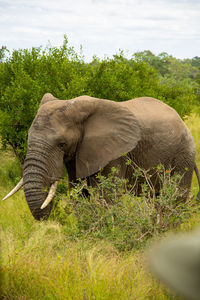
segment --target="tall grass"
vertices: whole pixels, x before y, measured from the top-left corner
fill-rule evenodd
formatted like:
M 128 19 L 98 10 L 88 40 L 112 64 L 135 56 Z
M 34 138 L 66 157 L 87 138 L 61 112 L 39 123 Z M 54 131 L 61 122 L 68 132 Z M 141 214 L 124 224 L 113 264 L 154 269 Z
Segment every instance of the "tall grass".
M 87 234 L 87 238 L 83 238 L 77 234 L 74 239 L 70 239 L 70 234 L 66 232 L 67 225 L 62 223 L 59 218 L 42 222 L 35 221 L 30 213 L 22 190 L 10 199 L 0 202 L 1 217 L 0 222 L 1 256 L 1 284 L 0 299 L 16 299 L 24 300 L 33 299 L 75 299 L 80 300 L 115 299 L 161 299 L 178 299 L 159 284 L 148 272 L 145 261 L 144 246 L 139 247 L 139 250 L 134 247 L 130 250 L 119 251 L 115 245 L 114 240 L 105 238 L 97 239 L 92 235 Z M 0 154 L 0 196 L 3 197 L 17 181 L 22 173 L 11 152 L 7 151 Z M 200 118 L 192 114 L 186 121 L 194 136 L 197 146 L 197 163 L 200 169 Z M 189 219 L 183 218 L 182 224 L 177 227 L 182 230 L 187 230 L 200 221 L 198 210 Z M 194 176 L 192 190 L 194 194 L 198 191 L 197 183 Z M 153 234 L 145 245 L 150 245 L 152 241 L 159 237 Z M 73 232 L 74 220 L 71 216 L 69 226 Z M 62 200 L 58 203 L 63 204 Z
M 185 117 L 185 120 L 184 120 L 186 124 L 189 128 L 190 129 L 192 134 L 195 141 L 196 147 L 196 162 L 200 172 L 200 121 L 199 116 L 194 113 L 189 116 L 190 117 Z M 195 194 L 197 194 L 198 190 L 198 187 L 196 175 L 194 173 L 193 177 L 192 188 Z

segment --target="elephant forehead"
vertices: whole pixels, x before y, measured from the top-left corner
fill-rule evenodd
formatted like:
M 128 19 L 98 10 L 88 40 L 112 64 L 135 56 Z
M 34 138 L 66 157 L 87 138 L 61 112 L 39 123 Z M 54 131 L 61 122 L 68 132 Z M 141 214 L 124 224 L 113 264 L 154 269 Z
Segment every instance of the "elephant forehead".
M 51 115 L 45 114 L 41 114 L 37 116 L 36 117 L 29 131 L 29 137 L 33 136 L 34 135 L 40 136 L 40 135 L 48 137 L 55 138 L 61 137 L 65 139 L 72 139 L 73 136 L 77 137 L 76 130 L 73 125 L 72 127 L 71 121 L 67 120 L 66 117 L 64 119 L 61 113 L 55 115 L 53 112 Z
M 39 108 L 39 112 L 42 113 L 46 113 L 50 114 L 52 112 L 58 111 L 63 112 L 70 109 L 73 105 L 74 104 L 74 100 L 56 100 L 54 101 L 48 102 L 43 105 Z
M 51 122 L 52 124 L 51 118 L 52 120 L 52 114 L 41 114 L 36 116 L 33 122 L 32 127 L 37 130 L 41 130 L 44 126 L 47 127 L 45 126 L 51 127 Z
M 64 109 L 60 108 L 57 108 L 57 109 L 49 111 L 40 111 L 35 118 L 33 124 L 38 126 L 46 124 L 54 126 L 56 126 L 56 124 L 61 124 L 64 122 L 69 121 L 65 113 L 64 114 Z

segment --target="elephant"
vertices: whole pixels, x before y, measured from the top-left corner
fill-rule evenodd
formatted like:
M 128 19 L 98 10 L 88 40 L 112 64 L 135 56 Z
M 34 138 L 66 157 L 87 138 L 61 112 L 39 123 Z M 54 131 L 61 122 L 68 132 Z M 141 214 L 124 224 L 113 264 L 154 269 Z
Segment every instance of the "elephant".
M 52 199 L 55 193 L 58 180 L 62 177 L 63 165 L 66 166 L 70 188 L 77 179 L 85 177 L 90 184 L 95 185 L 95 177 L 99 169 L 106 177 L 114 166 L 120 166 L 118 176 L 127 179 L 130 184 L 134 185 L 135 181 L 133 169 L 137 166 L 145 170 L 150 170 L 161 164 L 167 169 L 181 174 L 180 188 L 184 191 L 182 195 L 183 201 L 187 199 L 192 179 L 193 171 L 195 170 L 200 184 L 200 176 L 195 161 L 195 143 L 189 130 L 176 111 L 162 101 L 149 97 L 142 97 L 122 102 L 118 102 L 86 96 L 81 96 L 68 100 L 62 100 L 55 98 L 52 94 L 48 93 L 43 96 L 37 113 L 28 132 L 28 147 L 23 170 L 23 178 L 15 188 L 4 199 L 13 194 L 23 185 L 26 199 L 32 214 L 36 220 L 47 219 L 52 208 Z M 126 163 L 126 157 L 131 160 L 131 164 Z M 140 188 L 140 184 L 138 184 L 138 192 Z

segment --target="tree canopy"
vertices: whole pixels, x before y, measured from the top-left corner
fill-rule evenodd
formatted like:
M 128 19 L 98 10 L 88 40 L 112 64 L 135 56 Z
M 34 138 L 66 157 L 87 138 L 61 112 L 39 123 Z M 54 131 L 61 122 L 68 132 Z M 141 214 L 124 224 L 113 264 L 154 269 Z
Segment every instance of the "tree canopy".
M 73 47 L 69 47 L 67 39 L 65 35 L 62 47 L 56 47 L 48 46 L 44 49 L 41 47 L 36 48 L 15 50 L 10 54 L 5 46 L 0 49 L 0 133 L 3 147 L 10 145 L 22 163 L 26 152 L 27 132 L 37 111 L 41 99 L 45 92 L 51 92 L 55 97 L 62 99 L 70 99 L 85 94 L 95 97 L 109 99 L 116 101 L 123 101 L 137 97 L 146 96 L 158 98 L 173 107 L 182 116 L 188 114 L 200 104 L 200 57 L 195 57 L 191 59 L 180 60 L 171 56 L 166 53 L 162 53 L 156 56 L 151 51 L 138 52 L 133 55 L 131 59 L 126 58 L 122 50 L 111 58 L 106 57 L 102 60 L 94 56 L 90 63 L 86 62 L 83 55 L 76 52 Z

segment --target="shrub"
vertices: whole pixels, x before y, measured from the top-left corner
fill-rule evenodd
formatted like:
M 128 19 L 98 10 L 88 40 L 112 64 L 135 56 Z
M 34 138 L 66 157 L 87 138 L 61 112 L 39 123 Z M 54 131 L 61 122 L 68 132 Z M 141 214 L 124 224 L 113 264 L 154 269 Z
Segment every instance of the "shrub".
M 153 64 L 148 60 L 134 56 L 129 61 L 124 55 L 123 50 L 111 58 L 105 58 L 101 60 L 95 57 L 91 63 L 86 63 L 83 56 L 75 52 L 74 48 L 69 46 L 66 35 L 62 46 L 58 48 L 50 45 L 43 49 L 42 47 L 27 49 L 15 50 L 6 57 L 5 54 L 6 49 L 3 49 L 0 54 L 0 134 L 4 149 L 9 145 L 13 148 L 15 154 L 22 164 L 25 156 L 27 144 L 27 133 L 37 111 L 41 99 L 45 92 L 49 92 L 58 98 L 63 99 L 70 99 L 77 96 L 87 94 L 91 96 L 119 101 L 123 101 L 137 97 L 145 96 L 154 97 L 162 100 L 176 109 L 181 116 L 190 113 L 196 103 L 196 97 L 194 93 L 194 87 L 188 82 L 178 81 L 173 77 L 169 77 L 161 78 L 159 71 L 161 62 L 160 60 L 158 70 L 154 67 L 158 64 Z
M 43 51 L 41 47 L 28 50 L 14 50 L 12 54 L 4 62 L 0 63 L 0 79 L 1 83 L 0 88 L 0 133 L 4 149 L 9 145 L 13 148 L 15 154 L 22 163 L 25 156 L 27 144 L 27 133 L 30 126 L 37 111 L 41 99 L 45 92 L 52 92 L 56 97 L 67 99 L 76 96 L 78 87 L 76 89 L 73 83 L 73 95 L 71 89 L 67 94 L 68 87 L 75 78 L 81 77 L 79 73 L 83 64 L 78 56 L 72 48 L 67 46 L 67 38 L 65 37 L 62 47 L 58 48 L 49 46 Z
M 70 239 L 85 238 L 106 239 L 110 241 L 120 250 L 129 250 L 135 247 L 139 247 L 145 243 L 149 237 L 154 236 L 177 226 L 184 220 L 190 217 L 192 212 L 195 209 L 190 202 L 186 203 L 177 203 L 177 198 L 181 193 L 178 187 L 181 177 L 177 173 L 170 177 L 169 170 L 165 171 L 159 166 L 157 170 L 162 186 L 159 196 L 156 197 L 155 191 L 152 187 L 151 178 L 147 171 L 137 170 L 135 174 L 136 177 L 142 175 L 145 179 L 140 197 L 136 196 L 129 186 L 126 180 L 117 177 L 117 170 L 114 168 L 108 177 L 102 176 L 100 173 L 97 177 L 98 183 L 96 188 L 88 187 L 85 181 L 81 182 L 71 191 L 70 195 L 61 194 L 57 197 L 57 201 L 52 213 L 51 218 L 55 219 L 63 225 L 63 230 Z M 91 197 L 86 197 L 82 192 L 86 188 Z

